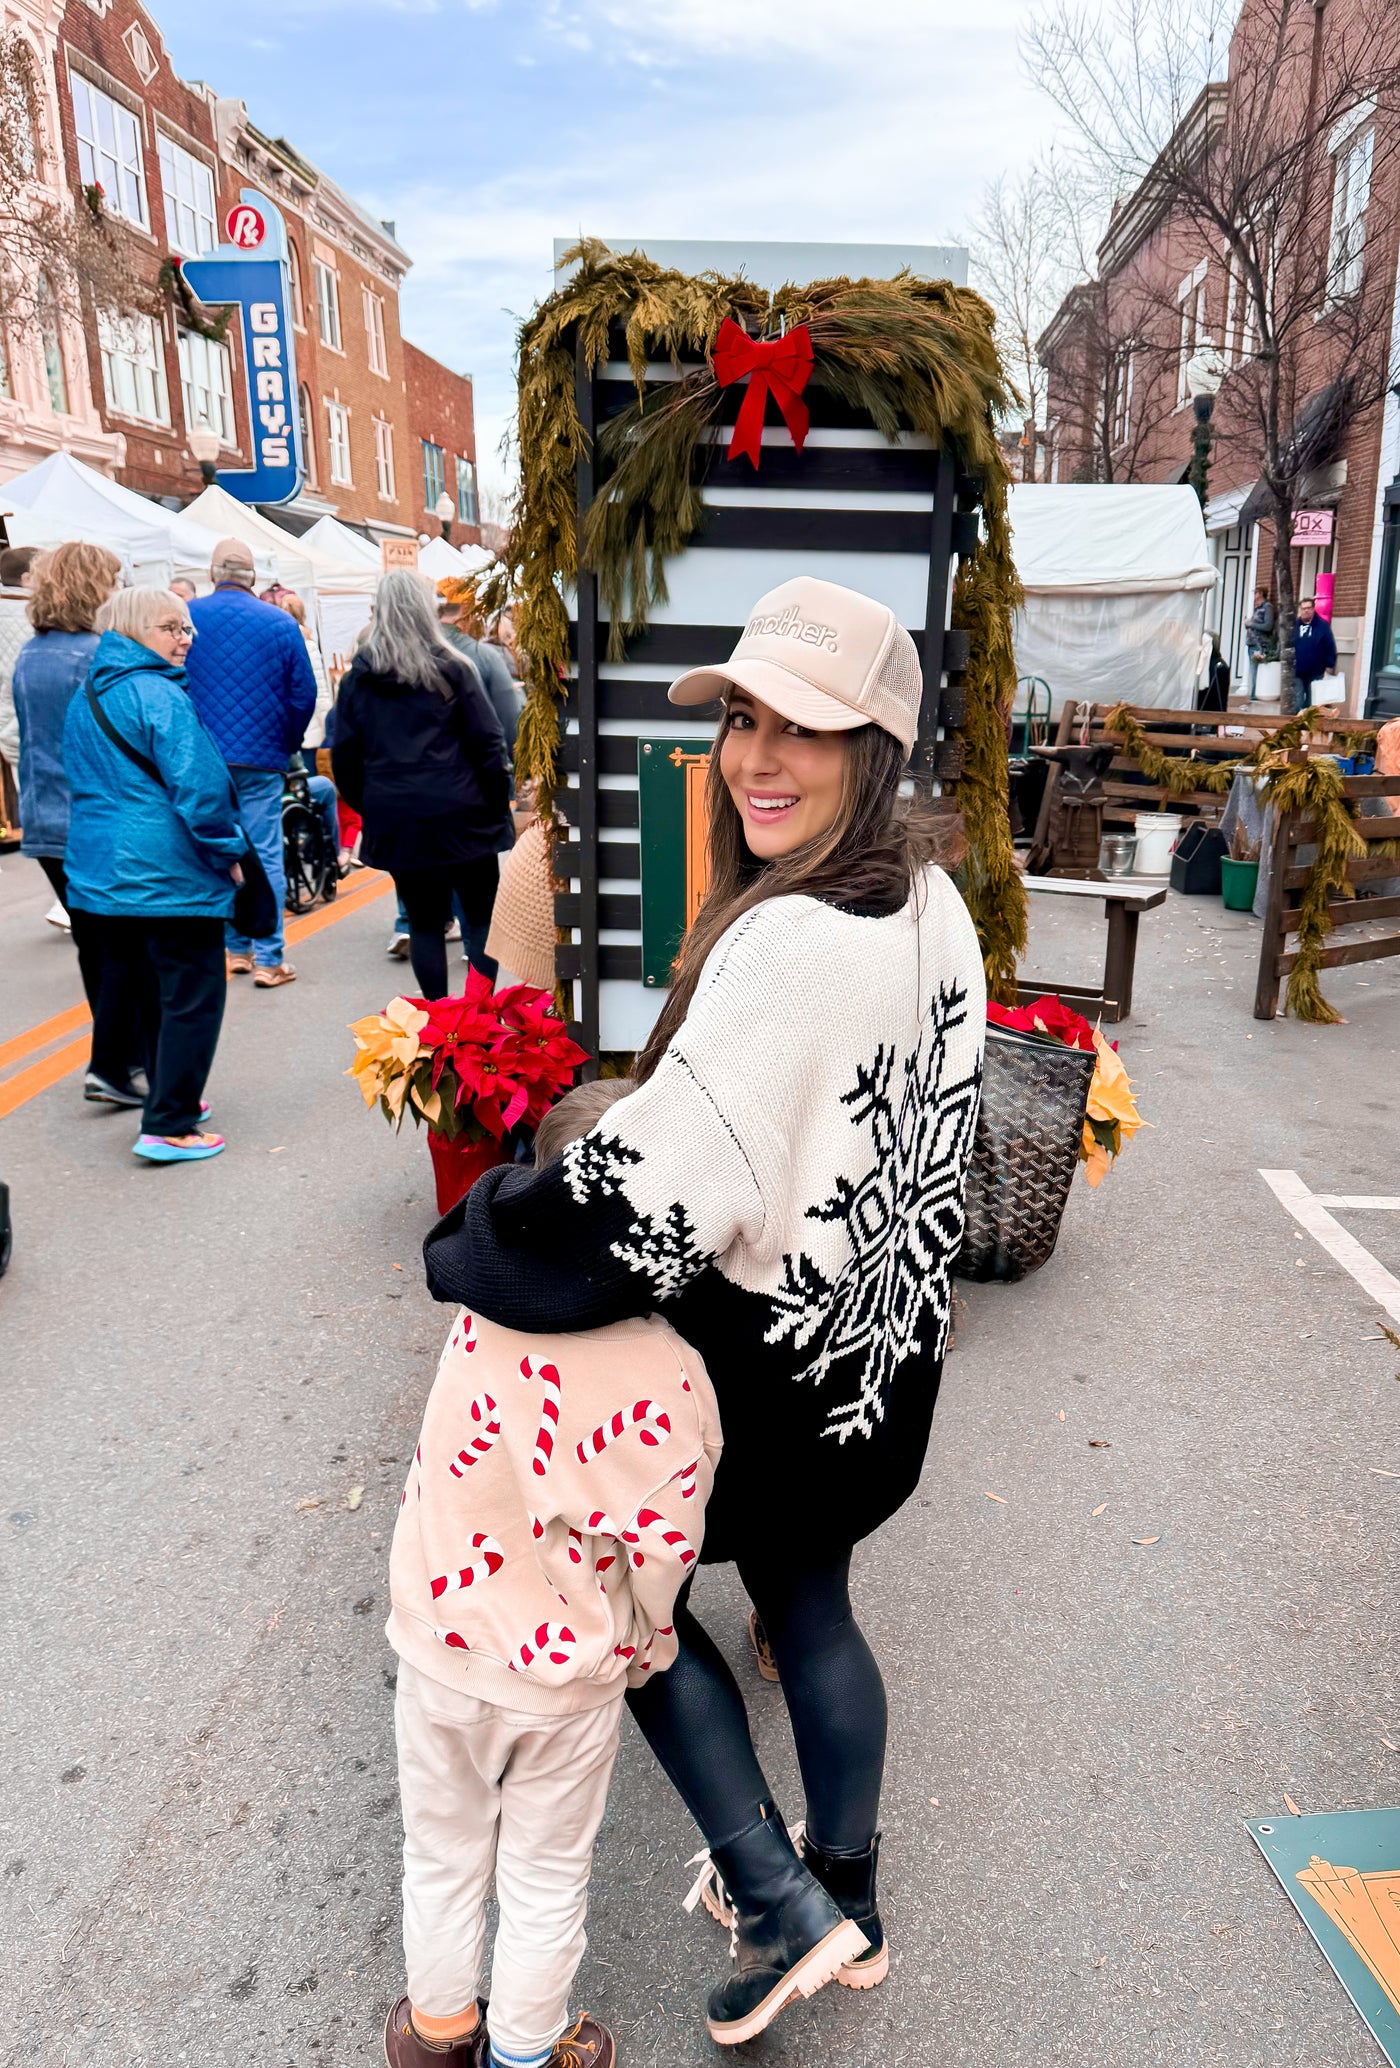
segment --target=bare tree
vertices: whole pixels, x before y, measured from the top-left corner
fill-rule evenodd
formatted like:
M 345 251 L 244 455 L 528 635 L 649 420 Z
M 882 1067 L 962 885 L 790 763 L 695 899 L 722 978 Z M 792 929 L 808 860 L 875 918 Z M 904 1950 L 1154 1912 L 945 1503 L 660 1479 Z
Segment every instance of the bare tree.
M 1257 474 L 1260 503 L 1271 524 L 1285 710 L 1295 707 L 1291 644 L 1296 611 L 1291 555 L 1293 517 L 1317 471 L 1336 458 L 1346 430 L 1379 405 L 1391 378 L 1390 296 L 1383 270 L 1395 248 L 1395 196 L 1400 155 L 1400 54 L 1385 0 L 1247 0 L 1232 46 L 1229 85 L 1189 93 L 1211 61 L 1223 61 L 1213 0 L 1177 12 L 1163 0 L 1114 0 L 1097 16 L 1058 0 L 1030 31 L 1027 51 L 1038 75 L 1109 179 L 1193 235 L 1202 256 L 1221 265 L 1224 282 L 1220 345 L 1228 374 L 1215 412 L 1218 445 Z M 1158 282 L 1159 323 L 1183 319 Z
M 1058 427 L 1061 453 L 1073 480 L 1098 483 L 1129 482 L 1141 479 L 1156 449 L 1159 434 L 1175 409 L 1175 392 L 1168 393 L 1162 372 L 1176 361 L 1175 346 L 1165 334 L 1157 298 L 1124 291 L 1111 280 L 1094 278 L 1075 286 L 1057 313 L 1056 325 L 1037 342 L 1043 358 L 1056 367 L 1062 391 L 1073 398 L 1073 418 Z
M 160 297 L 133 266 L 122 232 L 105 220 L 101 191 L 93 188 L 77 203 L 45 186 L 40 169 L 47 153 L 58 153 L 58 140 L 47 137 L 33 53 L 23 36 L 14 31 L 0 34 L 0 319 L 17 334 L 52 321 L 56 313 L 77 317 L 87 305 L 153 312 Z

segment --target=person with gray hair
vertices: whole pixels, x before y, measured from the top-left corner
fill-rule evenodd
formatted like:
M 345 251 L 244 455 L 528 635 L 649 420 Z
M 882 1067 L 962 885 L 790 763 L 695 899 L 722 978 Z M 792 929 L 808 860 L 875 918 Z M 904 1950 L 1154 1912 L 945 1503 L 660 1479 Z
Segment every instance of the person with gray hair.
M 370 630 L 342 683 L 336 706 L 332 767 L 338 792 L 363 819 L 363 858 L 391 872 L 409 922 L 411 960 L 423 996 L 436 999 L 448 994 L 445 934 L 455 893 L 465 914 L 467 939 L 484 939 L 495 897 L 498 852 L 509 843 L 510 764 L 501 727 L 474 668 L 448 645 L 439 628 L 430 585 L 410 570 L 393 570 L 381 578 Z
M 253 943 L 230 927 L 227 940 L 229 974 L 252 973 L 257 988 L 274 988 L 295 980 L 296 970 L 285 960 L 282 914 L 286 888 L 282 836 L 282 790 L 289 758 L 299 747 L 316 703 L 316 684 L 300 629 L 289 616 L 251 594 L 256 577 L 252 550 L 241 539 L 221 539 L 211 558 L 212 593 L 188 605 L 196 637 L 187 662 L 190 696 L 228 764 L 237 794 L 240 817 L 276 895 L 278 918 L 274 934 Z

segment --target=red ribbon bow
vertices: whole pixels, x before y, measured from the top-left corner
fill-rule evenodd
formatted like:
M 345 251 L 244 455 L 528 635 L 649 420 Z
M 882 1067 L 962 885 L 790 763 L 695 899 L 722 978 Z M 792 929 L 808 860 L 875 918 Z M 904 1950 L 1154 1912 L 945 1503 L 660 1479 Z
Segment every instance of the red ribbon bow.
M 809 411 L 801 396 L 813 367 L 813 350 L 808 327 L 800 324 L 778 339 L 754 340 L 734 320 L 726 318 L 720 327 L 712 353 L 712 365 L 722 388 L 747 378 L 748 383 L 726 457 L 732 461 L 740 454 L 747 455 L 755 469 L 759 466 L 766 401 L 770 391 L 777 402 L 796 448 L 801 451 L 810 423 Z

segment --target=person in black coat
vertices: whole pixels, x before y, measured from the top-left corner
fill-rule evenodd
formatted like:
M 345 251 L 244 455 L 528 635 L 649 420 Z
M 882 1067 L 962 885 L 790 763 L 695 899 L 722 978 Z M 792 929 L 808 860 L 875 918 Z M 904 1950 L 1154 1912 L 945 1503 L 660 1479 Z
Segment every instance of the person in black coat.
M 441 998 L 448 992 L 445 934 L 455 893 L 472 928 L 489 926 L 497 881 L 497 855 L 509 842 L 510 767 L 503 732 L 474 668 L 442 639 L 428 586 L 411 570 L 394 570 L 380 579 L 371 631 L 342 682 L 335 710 L 332 767 L 337 790 L 364 821 L 362 857 L 392 875 L 408 920 L 413 971 L 424 998 Z
M 1335 639 L 1330 626 L 1316 611 L 1315 599 L 1310 595 L 1299 602 L 1293 645 L 1296 693 L 1293 709 L 1301 710 L 1310 706 L 1315 683 L 1324 675 L 1335 669 L 1337 658 Z

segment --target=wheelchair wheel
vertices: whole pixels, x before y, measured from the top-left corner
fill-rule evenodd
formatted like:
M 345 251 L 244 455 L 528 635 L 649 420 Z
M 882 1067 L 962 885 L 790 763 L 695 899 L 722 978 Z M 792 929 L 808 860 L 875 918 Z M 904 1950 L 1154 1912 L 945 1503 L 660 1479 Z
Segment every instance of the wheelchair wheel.
M 283 809 L 284 858 L 286 877 L 285 907 L 290 913 L 299 914 L 309 910 L 322 895 L 333 868 L 333 859 L 327 855 L 324 831 L 315 812 L 305 804 L 289 800 Z

